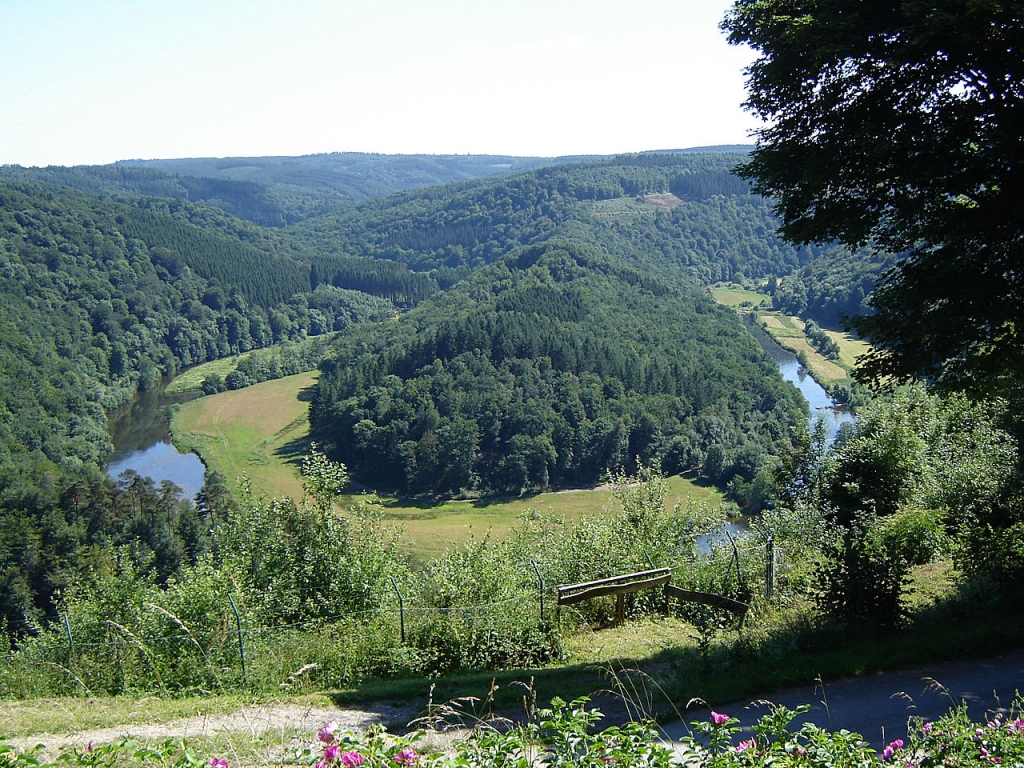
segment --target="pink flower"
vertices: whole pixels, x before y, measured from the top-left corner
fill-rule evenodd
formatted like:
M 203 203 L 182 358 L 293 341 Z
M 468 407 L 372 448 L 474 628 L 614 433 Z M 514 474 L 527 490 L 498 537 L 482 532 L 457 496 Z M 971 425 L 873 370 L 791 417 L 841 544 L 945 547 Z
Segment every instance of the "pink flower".
M 95 740 L 90 740 L 87 745 L 86 750 L 88 752 L 92 752 L 94 748 L 95 744 Z
M 755 747 L 756 745 L 756 739 L 748 739 L 750 740 L 741 741 L 735 748 L 735 752 L 742 752 Z
M 413 766 L 419 754 L 413 748 L 404 748 L 399 753 L 394 756 L 394 760 L 398 765 Z
M 219 758 L 211 758 L 207 764 L 212 768 L 228 768 L 228 764 L 226 760 Z
M 882 753 L 882 760 L 887 762 L 893 758 L 896 749 L 901 749 L 904 745 L 903 740 L 897 739 L 885 747 Z
M 319 760 L 315 763 L 314 768 L 329 768 L 328 765 L 327 761 L 326 761 L 322 759 L 320 760 Z
M 329 763 L 336 762 L 341 754 L 341 748 L 336 744 L 328 744 L 324 750 L 324 759 Z
M 711 719 L 715 725 L 721 725 L 726 723 L 730 718 L 727 714 L 721 714 L 711 710 Z
M 348 751 L 340 754 L 340 763 L 346 768 L 357 768 L 363 763 L 365 759 L 363 755 L 356 751 Z
M 334 739 L 334 733 L 339 729 L 339 724 L 335 719 L 324 724 L 324 726 L 318 731 L 317 738 L 322 742 L 328 744 L 332 743 Z
M 1016 733 L 1024 735 L 1024 718 L 1019 718 L 1021 719 L 1016 719 L 1013 723 L 1009 724 L 1009 728 Z

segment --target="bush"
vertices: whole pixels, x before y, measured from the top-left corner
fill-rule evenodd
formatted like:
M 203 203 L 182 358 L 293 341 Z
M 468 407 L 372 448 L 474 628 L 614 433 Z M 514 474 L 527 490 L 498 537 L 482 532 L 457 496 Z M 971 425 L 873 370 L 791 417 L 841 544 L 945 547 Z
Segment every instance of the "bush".
M 908 581 L 909 561 L 896 543 L 881 534 L 882 528 L 874 515 L 861 514 L 854 518 L 839 540 L 832 546 L 818 574 L 818 590 L 815 597 L 819 608 L 832 617 L 845 622 L 864 622 L 882 629 L 897 626 L 907 614 L 901 599 L 903 588 Z

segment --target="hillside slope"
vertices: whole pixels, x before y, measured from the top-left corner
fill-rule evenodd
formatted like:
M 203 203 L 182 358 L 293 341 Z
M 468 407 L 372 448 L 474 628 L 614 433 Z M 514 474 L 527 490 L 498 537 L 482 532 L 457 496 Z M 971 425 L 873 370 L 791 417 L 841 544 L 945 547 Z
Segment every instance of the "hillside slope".
M 638 463 L 672 472 L 703 468 L 712 481 L 730 481 L 739 500 L 747 500 L 745 490 L 776 456 L 791 448 L 790 435 L 805 415 L 799 398 L 730 311 L 719 307 L 690 281 L 654 277 L 605 252 L 597 243 L 557 238 L 512 252 L 393 322 L 363 327 L 339 340 L 323 365 L 310 416 L 312 432 L 334 457 L 348 464 L 362 482 L 410 493 L 449 494 L 467 491 L 508 492 L 597 483 L 606 472 L 635 471 Z

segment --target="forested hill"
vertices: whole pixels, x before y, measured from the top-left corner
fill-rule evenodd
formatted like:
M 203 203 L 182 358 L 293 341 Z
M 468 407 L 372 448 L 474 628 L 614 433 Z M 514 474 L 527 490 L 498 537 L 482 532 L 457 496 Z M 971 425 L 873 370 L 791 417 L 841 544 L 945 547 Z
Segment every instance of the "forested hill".
M 313 434 L 334 457 L 347 463 L 361 481 L 414 494 L 449 494 L 464 491 L 505 492 L 598 482 L 608 471 L 635 471 L 637 462 L 674 472 L 700 468 L 714 482 L 728 482 L 738 500 L 753 502 L 766 485 L 769 457 L 789 450 L 791 435 L 803 416 L 797 393 L 781 377 L 732 312 L 717 307 L 692 281 L 657 278 L 608 254 L 599 245 L 579 236 L 573 240 L 556 239 L 516 250 L 394 322 L 364 326 L 339 340 L 323 366 L 310 417 Z
M 278 242 L 243 236 L 250 226 L 235 220 L 233 235 L 216 209 L 177 209 L 180 201 L 149 199 L 128 202 L 84 195 L 71 190 L 40 184 L 0 184 L 0 506 L 24 511 L 49 504 L 46 488 L 57 494 L 83 472 L 96 474 L 111 449 L 104 412 L 178 368 L 291 339 L 299 339 L 393 312 L 391 303 L 362 293 L 325 286 L 311 292 L 307 267 Z
M 202 531 L 204 523 L 177 514 L 177 496 L 136 482 L 122 492 L 103 479 L 102 467 L 111 449 L 104 412 L 181 367 L 280 342 L 295 341 L 395 312 L 388 300 L 325 285 L 311 291 L 308 266 L 281 237 L 215 210 L 165 198 L 112 199 L 38 183 L 0 184 L 0 620 L 24 621 L 50 608 L 50 597 L 72 570 L 96 566 L 98 554 L 130 543 L 137 567 L 169 576 L 188 556 L 178 524 Z
M 122 161 L 111 165 L 33 168 L 0 165 L 0 180 L 44 182 L 69 187 L 86 193 L 110 195 L 123 194 L 174 198 L 210 205 L 263 226 L 280 227 L 325 212 L 342 202 L 383 196 L 399 191 L 527 170 L 549 164 L 566 163 L 572 159 L 532 158 L 480 155 L 453 156 L 385 155 L 358 153 L 333 153 L 293 157 L 221 158 Z
M 408 192 L 337 208 L 331 213 L 311 218 L 286 230 L 305 244 L 324 253 L 341 252 L 395 261 L 417 271 L 441 270 L 437 276 L 445 283 L 447 269 L 461 276 L 471 268 L 497 260 L 512 249 L 559 234 L 572 237 L 583 228 L 610 250 L 640 264 L 681 268 L 702 283 L 789 273 L 819 256 L 822 249 L 794 248 L 775 236 L 776 221 L 766 201 L 750 192 L 746 183 L 730 172 L 741 155 L 733 153 L 640 154 L 540 169 L 527 173 Z M 319 263 L 320 278 L 331 281 L 331 264 Z

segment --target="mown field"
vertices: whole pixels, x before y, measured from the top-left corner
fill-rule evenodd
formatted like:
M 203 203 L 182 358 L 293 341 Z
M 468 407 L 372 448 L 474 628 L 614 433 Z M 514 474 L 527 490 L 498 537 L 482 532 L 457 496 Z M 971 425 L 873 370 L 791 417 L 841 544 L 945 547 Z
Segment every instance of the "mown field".
M 182 406 L 172 418 L 171 427 L 176 444 L 199 453 L 208 468 L 221 472 L 232 486 L 244 472 L 250 477 L 255 492 L 272 497 L 290 496 L 298 500 L 302 495 L 300 469 L 302 458 L 309 453 L 308 414 L 308 390 L 315 382 L 319 372 L 313 371 L 197 399 Z M 409 552 L 418 559 L 442 552 L 452 543 L 486 535 L 503 536 L 525 515 L 542 515 L 571 522 L 609 506 L 612 492 L 603 488 L 551 492 L 513 498 L 493 498 L 445 501 L 441 502 L 382 498 L 388 517 L 403 524 Z M 701 486 L 679 476 L 669 479 L 669 503 L 706 502 L 718 506 L 724 499 L 716 488 Z
M 825 357 L 814 348 L 806 337 L 804 330 L 805 324 L 799 317 L 765 312 L 758 315 L 759 320 L 767 331 L 780 345 L 798 355 L 802 353 L 806 356 L 807 366 L 815 380 L 824 386 L 835 383 L 849 384 L 852 380 L 849 372 L 841 365 Z
M 313 371 L 258 384 L 244 389 L 229 391 L 191 401 L 176 411 L 171 420 L 172 435 L 176 444 L 199 454 L 208 468 L 221 472 L 232 484 L 245 473 L 249 475 L 255 492 L 271 496 L 289 496 L 300 498 L 303 492 L 299 472 L 302 457 L 308 453 L 308 398 L 302 393 L 314 385 L 319 372 Z
M 735 286 L 719 286 L 712 289 L 711 294 L 717 303 L 734 308 L 745 307 L 771 307 L 771 298 L 765 294 Z

